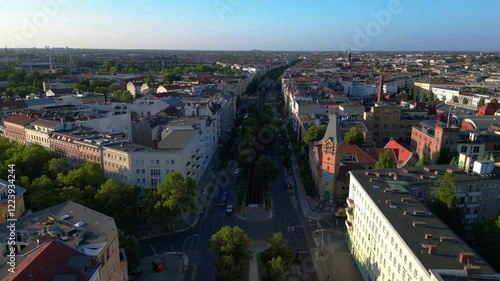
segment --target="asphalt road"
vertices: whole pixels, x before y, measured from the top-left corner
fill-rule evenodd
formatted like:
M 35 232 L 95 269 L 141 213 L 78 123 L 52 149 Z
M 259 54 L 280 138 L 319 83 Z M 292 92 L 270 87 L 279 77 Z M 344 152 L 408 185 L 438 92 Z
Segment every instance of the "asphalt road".
M 209 240 L 212 235 L 225 225 L 238 226 L 243 229 L 252 241 L 266 241 L 276 232 L 282 232 L 285 238 L 289 240 L 293 248 L 301 253 L 301 259 L 310 258 L 308 248 L 315 247 L 311 235 L 315 222 L 306 221 L 300 209 L 295 209 L 285 188 L 286 183 L 284 173 L 284 169 L 280 162 L 279 150 L 280 151 L 279 143 L 275 142 L 270 156 L 277 164 L 279 173 L 276 179 L 272 184 L 272 219 L 264 221 L 255 222 L 242 219 L 234 214 L 228 215 L 224 207 L 219 206 L 221 196 L 224 191 L 228 191 L 228 204 L 236 204 L 237 189 L 239 185 L 240 176 L 233 173 L 229 186 L 219 190 L 219 194 L 213 198 L 211 205 L 206 210 L 195 227 L 184 232 L 172 234 L 140 241 L 142 257 L 146 257 L 161 253 L 174 251 L 181 252 L 186 251 L 190 259 L 190 264 L 186 277 L 192 276 L 192 271 L 195 270 L 196 279 L 201 281 L 214 280 L 213 258 L 209 249 Z M 306 276 L 302 276 L 298 280 L 311 281 L 319 280 L 314 272 L 310 273 Z

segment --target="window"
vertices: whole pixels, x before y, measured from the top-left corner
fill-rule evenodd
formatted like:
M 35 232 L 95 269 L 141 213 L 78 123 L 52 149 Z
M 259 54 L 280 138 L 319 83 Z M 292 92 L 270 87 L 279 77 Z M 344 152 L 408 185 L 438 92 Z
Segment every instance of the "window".
M 156 160 L 156 164 L 159 165 L 160 163 L 160 161 L 158 160 Z
M 467 146 L 462 146 L 461 149 L 461 153 L 466 153 L 467 151 Z
M 137 182 L 138 183 L 142 182 L 141 181 L 138 177 Z
M 139 174 L 140 173 L 140 169 L 136 169 L 136 173 Z
M 145 169 L 142 169 L 142 174 L 145 174 Z
M 379 127 L 379 124 L 375 124 L 372 126 L 376 129 L 380 128 Z
M 171 164 L 174 165 L 174 160 L 171 160 Z
M 143 185 L 144 184 L 146 183 L 146 179 L 144 177 L 142 180 Z
M 479 151 L 479 146 L 474 146 L 473 148 L 473 152 L 476 153 L 480 152 Z
M 151 184 L 152 186 L 156 186 L 158 184 L 159 180 L 157 179 L 151 179 Z
M 160 170 L 158 169 L 151 169 L 151 176 L 160 176 Z

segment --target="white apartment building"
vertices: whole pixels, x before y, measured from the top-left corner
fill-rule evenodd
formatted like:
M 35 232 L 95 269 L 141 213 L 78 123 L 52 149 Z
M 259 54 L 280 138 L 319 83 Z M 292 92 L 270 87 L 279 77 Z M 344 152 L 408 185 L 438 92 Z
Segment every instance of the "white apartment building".
M 476 94 L 472 99 L 472 106 L 477 106 L 482 98 L 483 100 L 484 98 L 485 104 L 490 102 L 491 96 L 489 95 L 484 95 Z
M 117 143 L 109 144 L 103 147 L 103 169 L 106 177 L 114 179 L 119 182 L 133 184 L 142 187 L 156 187 L 159 183 L 163 181 L 169 172 L 179 172 L 185 177 L 192 177 L 197 183 L 201 176 L 200 170 L 199 144 L 199 131 L 194 129 L 189 130 L 183 130 L 173 131 L 166 136 L 162 141 L 157 144 L 158 149 L 153 149 L 149 147 L 141 145 L 129 143 Z
M 432 92 L 434 93 L 435 97 L 436 100 L 445 101 L 452 101 L 454 96 L 456 96 L 458 99 L 459 94 L 459 90 L 449 89 L 444 88 L 432 87 Z
M 346 224 L 348 232 L 347 239 L 348 245 L 364 280 L 419 281 L 472 280 L 459 278 L 473 277 L 477 280 L 493 276 L 499 278 L 498 274 L 488 265 L 465 243 L 439 219 L 414 197 L 416 191 L 411 184 L 413 178 L 434 182 L 438 175 L 421 174 L 424 178 L 419 175 L 402 173 L 397 169 L 385 169 L 375 173 L 368 171 L 351 171 Z

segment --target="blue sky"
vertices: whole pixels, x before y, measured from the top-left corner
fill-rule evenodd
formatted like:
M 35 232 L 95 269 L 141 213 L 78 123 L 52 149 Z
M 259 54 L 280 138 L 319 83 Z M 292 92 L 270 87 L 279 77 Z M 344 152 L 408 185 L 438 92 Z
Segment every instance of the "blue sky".
M 379 50 L 425 50 L 500 51 L 500 21 L 498 17 L 500 0 L 486 0 L 475 2 L 463 0 L 356 0 L 347 1 L 327 0 L 146 0 L 139 1 L 131 0 L 114 1 L 110 0 L 0 0 L 0 42 L 9 47 L 69 46 L 73 48 L 170 49 L 236 50 L 297 50 L 312 51 L 345 50 L 349 48 L 362 51 Z

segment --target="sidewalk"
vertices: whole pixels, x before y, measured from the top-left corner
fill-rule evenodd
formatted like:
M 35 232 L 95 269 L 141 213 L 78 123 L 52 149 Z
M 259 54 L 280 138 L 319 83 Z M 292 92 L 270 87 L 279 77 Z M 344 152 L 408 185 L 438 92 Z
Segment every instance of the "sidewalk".
M 303 212 L 304 216 L 309 219 L 316 220 L 328 220 L 333 215 L 329 212 L 314 212 L 311 207 L 307 199 L 307 195 L 306 195 L 304 186 L 301 179 L 298 164 L 295 155 L 292 155 L 291 164 L 292 162 L 292 172 L 296 182 L 296 188 L 300 207 Z
M 270 245 L 266 243 L 262 242 L 253 242 L 251 247 L 250 247 L 253 254 L 250 262 L 249 271 L 249 281 L 259 281 L 259 276 L 257 258 L 257 254 L 258 254 L 266 250 Z

